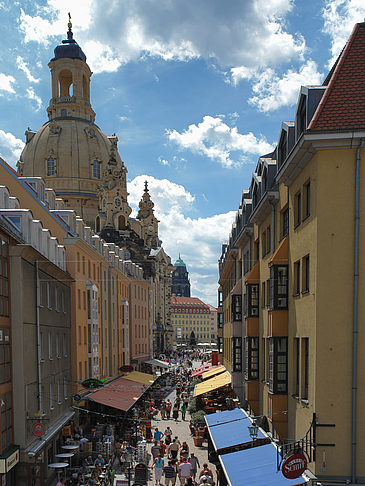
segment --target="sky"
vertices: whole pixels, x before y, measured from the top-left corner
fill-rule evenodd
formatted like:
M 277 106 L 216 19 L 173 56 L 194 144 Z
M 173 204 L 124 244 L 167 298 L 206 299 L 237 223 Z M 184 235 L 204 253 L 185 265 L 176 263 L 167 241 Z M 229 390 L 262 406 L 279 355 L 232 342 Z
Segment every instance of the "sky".
M 2 46 L 0 53 L 0 156 L 14 167 L 24 146 L 26 128 L 38 130 L 47 120 L 46 108 L 52 95 L 48 63 L 53 56 L 53 50 L 66 36 L 68 15 L 71 11 L 74 37 L 85 53 L 93 74 L 91 82 L 91 102 L 96 115 L 96 123 L 107 136 L 117 133 L 119 152 L 128 169 L 129 202 L 135 213 L 143 190 L 144 181 L 148 179 L 150 192 L 160 224 L 160 238 L 173 263 L 181 255 L 189 271 L 192 295 L 217 306 L 218 266 L 222 244 L 229 236 L 243 190 L 249 187 L 252 173 L 260 156 L 270 152 L 277 143 L 282 121 L 293 121 L 300 86 L 321 84 L 347 40 L 355 23 L 365 20 L 365 4 L 362 0 L 44 0 L 0 0 L 0 31 Z

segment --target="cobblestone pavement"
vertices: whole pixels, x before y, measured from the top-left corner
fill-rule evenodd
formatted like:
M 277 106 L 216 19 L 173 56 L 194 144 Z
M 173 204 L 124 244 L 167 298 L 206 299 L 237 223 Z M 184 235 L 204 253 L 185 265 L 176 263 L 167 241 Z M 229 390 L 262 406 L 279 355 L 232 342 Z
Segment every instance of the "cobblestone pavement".
M 158 419 L 152 421 L 152 432 L 156 426 L 163 432 L 169 425 L 173 433 L 172 437 L 178 436 L 180 442 L 186 441 L 189 447 L 189 451 L 194 453 L 198 458 L 200 464 L 200 468 L 198 467 L 198 475 L 203 463 L 207 462 L 214 475 L 214 481 L 216 481 L 215 466 L 208 462 L 207 441 L 203 442 L 203 447 L 197 447 L 194 445 L 193 438 L 190 433 L 189 427 L 190 415 L 187 411 L 185 421 L 181 421 L 181 413 L 179 413 L 179 420 L 168 419 L 162 420 L 159 413 L 158 415 Z M 175 389 L 166 397 L 173 403 L 175 399 Z M 126 479 L 125 474 L 117 474 L 114 484 L 116 485 L 118 479 Z M 152 480 L 148 481 L 148 486 L 152 486 L 155 485 L 154 474 L 151 474 Z M 153 442 L 148 444 L 148 452 L 150 452 Z M 180 482 L 178 478 L 175 486 L 180 486 Z M 163 476 L 161 484 L 165 485 L 165 480 Z M 150 468 L 152 465 L 152 459 L 150 459 L 149 464 Z M 167 464 L 167 459 L 165 455 L 165 464 Z M 133 485 L 133 479 L 131 482 L 131 486 Z

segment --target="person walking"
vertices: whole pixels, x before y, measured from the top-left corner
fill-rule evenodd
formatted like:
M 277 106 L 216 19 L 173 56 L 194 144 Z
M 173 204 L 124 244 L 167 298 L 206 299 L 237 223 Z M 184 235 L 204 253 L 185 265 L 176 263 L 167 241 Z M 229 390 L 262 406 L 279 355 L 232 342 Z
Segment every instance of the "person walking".
M 162 401 L 161 407 L 160 410 L 161 418 L 163 421 L 166 417 L 166 402 L 164 401 Z
M 174 486 L 175 484 L 175 469 L 173 465 L 171 460 L 169 460 L 168 463 L 169 464 L 165 466 L 164 465 L 163 472 L 165 479 L 165 486 Z
M 183 442 L 180 448 L 180 459 L 183 460 L 187 460 L 189 455 L 189 447 L 186 441 L 183 441 Z
M 163 432 L 158 429 L 158 427 L 155 427 L 154 434 L 154 441 L 155 441 L 159 442 L 163 436 L 164 435 Z
M 170 427 L 168 425 L 164 432 L 165 440 L 166 445 L 169 446 L 170 442 L 171 444 L 172 431 Z
M 187 403 L 183 402 L 185 403 L 182 404 L 181 411 L 182 420 L 185 421 L 185 417 L 187 409 Z
M 161 455 L 160 453 L 154 460 L 153 465 L 154 470 L 155 474 L 155 478 L 156 486 L 158 486 L 162 483 L 159 481 L 161 481 L 164 464 L 164 460 Z
M 151 448 L 151 454 L 154 460 L 160 453 L 161 455 L 161 448 L 157 441 L 155 439 L 154 444 Z
M 179 406 L 178 406 L 175 401 L 175 403 L 173 407 L 173 419 L 176 421 L 178 421 L 179 410 Z
M 179 472 L 180 485 L 183 486 L 186 481 L 188 477 L 191 477 L 192 466 L 190 462 L 189 463 L 186 459 L 182 459 L 184 460 L 179 464 L 178 468 Z
M 167 399 L 166 404 L 166 413 L 167 419 L 170 419 L 171 414 L 172 404 L 170 400 L 171 399 Z
M 192 453 L 191 451 L 190 456 L 188 459 L 188 462 L 190 462 L 192 466 L 192 478 L 195 480 L 197 472 L 197 468 L 201 466 L 200 465 L 197 455 L 196 457 L 193 451 Z
M 169 455 L 172 459 L 176 459 L 178 454 L 179 446 L 176 441 L 176 439 L 173 439 L 173 442 L 169 445 L 168 449 L 168 453 Z

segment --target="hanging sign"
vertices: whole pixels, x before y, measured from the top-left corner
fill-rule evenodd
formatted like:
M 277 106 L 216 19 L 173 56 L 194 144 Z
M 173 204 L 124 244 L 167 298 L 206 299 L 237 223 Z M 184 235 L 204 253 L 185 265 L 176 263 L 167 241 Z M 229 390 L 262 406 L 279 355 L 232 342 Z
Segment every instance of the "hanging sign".
M 91 389 L 97 388 L 103 386 L 103 384 L 101 380 L 90 378 L 91 379 L 84 380 L 81 384 L 82 386 L 86 388 Z
M 134 370 L 133 366 L 128 365 L 124 365 L 120 367 L 120 371 L 123 372 L 132 372 Z
M 282 474 L 288 479 L 295 479 L 303 474 L 307 467 L 307 460 L 305 456 L 300 453 L 296 453 L 298 454 L 293 454 L 286 458 L 282 465 Z
M 44 425 L 40 423 L 36 423 L 35 425 L 34 423 L 32 430 L 34 435 L 38 436 L 42 436 L 43 435 L 45 431 L 45 427 Z

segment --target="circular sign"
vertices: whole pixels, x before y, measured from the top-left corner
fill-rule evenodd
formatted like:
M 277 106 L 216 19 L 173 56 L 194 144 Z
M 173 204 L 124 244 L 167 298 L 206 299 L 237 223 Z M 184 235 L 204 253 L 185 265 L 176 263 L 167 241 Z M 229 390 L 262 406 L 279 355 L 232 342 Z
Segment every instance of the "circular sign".
M 75 402 L 79 402 L 81 400 L 81 396 L 79 394 L 75 394 L 73 397 Z
M 44 425 L 40 423 L 36 423 L 35 425 L 34 423 L 32 430 L 34 435 L 38 436 L 42 436 L 43 435 L 45 431 L 45 427 Z
M 103 384 L 101 380 L 90 378 L 91 379 L 84 380 L 81 384 L 82 386 L 86 388 L 93 389 L 103 386 Z
M 133 366 L 128 365 L 124 365 L 120 367 L 120 371 L 123 372 L 132 372 L 134 368 L 133 367 Z
M 305 456 L 300 453 L 296 453 L 298 454 L 293 454 L 286 458 L 282 465 L 282 472 L 284 476 L 288 479 L 293 479 L 297 478 L 304 473 L 307 467 L 307 460 Z

